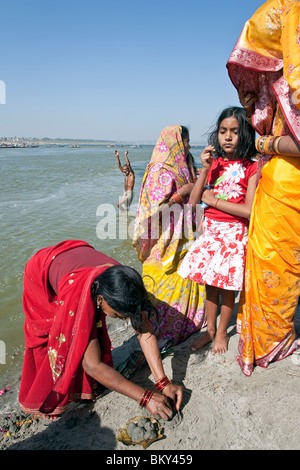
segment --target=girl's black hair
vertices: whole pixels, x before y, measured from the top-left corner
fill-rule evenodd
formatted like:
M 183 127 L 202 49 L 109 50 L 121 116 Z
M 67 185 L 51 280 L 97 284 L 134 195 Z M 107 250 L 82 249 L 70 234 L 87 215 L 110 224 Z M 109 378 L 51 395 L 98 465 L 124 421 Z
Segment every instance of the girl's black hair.
M 255 131 L 253 127 L 249 124 L 246 118 L 246 112 L 244 108 L 238 107 L 230 107 L 223 110 L 218 119 L 215 130 L 210 134 L 208 140 L 209 144 L 214 146 L 218 156 L 224 157 L 224 152 L 221 147 L 219 143 L 218 136 L 220 125 L 223 120 L 230 117 L 235 117 L 239 123 L 238 138 L 239 136 L 238 143 L 235 153 L 235 157 L 237 160 L 245 158 L 249 160 L 257 154 L 255 146 Z
M 117 312 L 125 316 L 130 318 L 133 328 L 139 333 L 143 333 L 142 313 L 144 310 L 149 317 L 154 308 L 149 300 L 143 281 L 139 273 L 134 269 L 130 267 L 121 265 L 116 265 L 110 267 L 97 277 L 92 284 L 91 289 L 92 298 L 95 304 L 97 303 L 97 296 L 101 295 L 108 305 Z

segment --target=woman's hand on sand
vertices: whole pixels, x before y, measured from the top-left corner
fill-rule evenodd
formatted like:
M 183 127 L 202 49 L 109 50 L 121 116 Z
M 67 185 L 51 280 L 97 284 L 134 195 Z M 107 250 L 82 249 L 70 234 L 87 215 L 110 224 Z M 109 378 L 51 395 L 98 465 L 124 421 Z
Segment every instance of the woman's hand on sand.
M 155 391 L 151 398 L 146 407 L 147 410 L 156 418 L 161 418 L 166 421 L 172 418 L 173 416 L 173 412 L 172 405 L 169 398 L 156 392 Z
M 213 159 L 213 152 L 215 152 L 215 148 L 211 145 L 210 145 L 206 147 L 205 148 L 201 154 L 202 168 L 205 169 L 210 169 Z
M 171 383 L 170 383 L 163 389 L 162 393 L 166 396 L 168 397 L 174 402 L 176 410 L 179 411 L 180 409 L 181 404 L 183 396 L 183 389 L 181 386 Z

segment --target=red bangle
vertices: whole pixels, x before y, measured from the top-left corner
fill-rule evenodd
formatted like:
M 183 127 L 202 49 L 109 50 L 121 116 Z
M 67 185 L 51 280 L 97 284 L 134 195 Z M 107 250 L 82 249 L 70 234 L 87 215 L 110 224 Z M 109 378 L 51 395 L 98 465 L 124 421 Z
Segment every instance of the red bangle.
M 179 193 L 177 192 L 175 192 L 171 197 L 171 198 L 174 202 L 175 203 L 179 203 L 179 204 L 183 202 L 183 200 Z
M 157 381 L 154 386 L 155 390 L 158 392 L 162 391 L 167 385 L 171 383 L 171 382 L 166 375 L 164 377 Z
M 152 397 L 154 392 L 148 389 L 146 389 L 140 401 L 139 406 L 145 408 L 148 403 Z
M 216 208 L 218 203 L 220 199 L 218 197 L 216 203 L 214 207 Z

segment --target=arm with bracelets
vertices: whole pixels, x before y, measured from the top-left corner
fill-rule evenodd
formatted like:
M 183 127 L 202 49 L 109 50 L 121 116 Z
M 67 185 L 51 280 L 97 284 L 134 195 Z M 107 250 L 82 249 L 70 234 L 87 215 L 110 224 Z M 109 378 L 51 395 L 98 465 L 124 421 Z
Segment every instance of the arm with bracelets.
M 155 381 L 154 388 L 156 391 L 151 397 L 151 401 L 160 400 L 162 399 L 164 395 L 170 399 L 178 412 L 181 405 L 183 394 L 183 390 L 181 386 L 173 383 L 171 381 L 165 374 L 162 362 L 161 355 L 156 338 L 152 331 L 153 329 L 151 324 L 144 314 L 143 323 L 146 329 L 145 333 L 137 335 L 142 349 L 146 359 Z
M 279 136 L 265 135 L 258 138 L 256 142 L 256 148 L 258 152 L 262 154 L 273 155 L 285 156 L 290 157 L 300 157 L 300 146 L 298 142 L 291 136 Z

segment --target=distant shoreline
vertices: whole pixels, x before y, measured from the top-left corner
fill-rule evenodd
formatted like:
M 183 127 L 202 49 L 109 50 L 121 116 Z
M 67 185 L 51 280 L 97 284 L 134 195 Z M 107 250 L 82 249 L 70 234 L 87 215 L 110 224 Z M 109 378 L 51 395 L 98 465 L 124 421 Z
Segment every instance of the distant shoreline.
M 0 138 L 0 148 L 17 148 L 40 147 L 66 147 L 75 148 L 87 146 L 115 147 L 141 148 L 155 145 L 155 142 L 136 142 L 114 141 L 97 140 L 77 139 L 63 139 L 59 138 L 55 139 L 45 138 L 41 139 L 35 138 L 16 138 Z M 204 144 L 196 143 L 190 146 L 193 147 L 199 147 L 204 146 Z
M 10 140 L 4 141 L 0 139 L 0 148 L 21 148 L 44 147 L 67 147 L 74 148 L 90 146 L 109 147 L 113 148 L 116 147 L 141 148 L 149 146 L 153 146 L 156 144 L 146 143 L 140 144 L 128 143 L 104 141 L 69 140 Z

